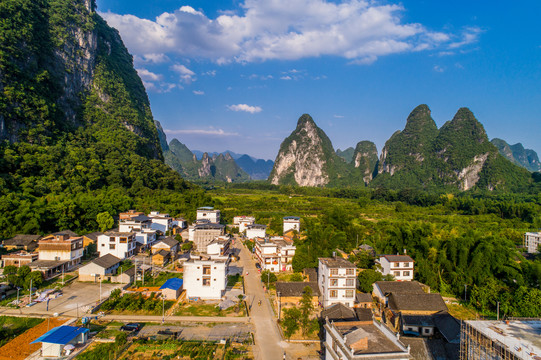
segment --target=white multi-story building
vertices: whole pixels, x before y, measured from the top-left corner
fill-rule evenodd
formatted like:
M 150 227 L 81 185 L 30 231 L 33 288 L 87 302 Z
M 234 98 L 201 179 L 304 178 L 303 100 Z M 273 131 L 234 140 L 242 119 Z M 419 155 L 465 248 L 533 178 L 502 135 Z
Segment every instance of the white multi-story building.
M 220 210 L 216 210 L 215 211 L 213 207 L 202 207 L 197 209 L 196 221 L 197 220 L 204 220 L 204 219 L 208 220 L 212 223 L 219 224 L 220 222 Z
M 264 238 L 255 238 L 255 248 L 254 252 L 262 270 L 268 270 L 272 272 L 288 271 L 292 269 L 292 261 L 296 248 L 292 243 L 287 241 L 280 237 L 270 239 Z
M 145 229 L 151 229 L 151 225 L 152 223 L 151 218 L 145 215 L 135 215 L 137 216 L 128 217 L 119 220 L 119 232 L 126 232 L 141 231 Z
M 318 275 L 318 285 L 323 298 L 323 305 L 325 308 L 337 303 L 341 303 L 350 307 L 354 306 L 356 290 L 356 266 L 350 262 L 340 257 L 334 257 L 332 258 L 319 258 Z
M 151 220 L 151 228 L 155 230 L 160 231 L 164 234 L 166 233 L 172 228 L 173 224 L 173 218 L 168 215 L 170 214 L 161 214 L 160 212 L 156 211 L 152 211 L 148 216 Z
M 129 257 L 133 255 L 136 247 L 135 233 L 131 232 L 114 232 L 110 231 L 98 236 L 98 251 L 101 257 L 107 254 L 115 255 L 117 258 L 124 259 Z
M 539 251 L 539 247 L 541 244 L 541 232 L 528 232 L 524 234 L 524 245 L 527 249 L 528 254 L 529 253 L 536 253 Z
M 406 255 L 382 255 L 378 258 L 377 262 L 380 266 L 379 271 L 384 275 L 393 275 L 396 281 L 412 281 L 414 277 L 414 260 L 410 256 Z
M 58 261 L 67 262 L 67 267 L 69 268 L 80 263 L 83 255 L 83 237 L 73 237 L 65 233 L 56 233 L 56 234 L 40 239 L 38 243 L 38 259 L 48 261 Z
M 185 262 L 183 273 L 184 287 L 188 298 L 215 299 L 221 299 L 226 289 L 229 260 L 214 260 L 192 259 Z
M 254 239 L 260 237 L 264 238 L 266 235 L 266 230 L 267 226 L 266 225 L 256 224 L 246 225 L 246 238 L 250 239 Z
M 226 236 L 221 236 L 217 238 L 207 245 L 207 249 L 206 253 L 212 258 L 227 258 L 229 255 L 229 251 L 231 243 L 230 235 L 224 235 Z
M 139 231 L 135 230 L 131 231 L 133 232 L 135 236 L 135 240 L 142 245 L 143 248 L 145 249 L 153 245 L 156 241 L 157 237 L 156 230 L 152 229 L 143 229 Z
M 255 223 L 255 217 L 251 216 L 236 216 L 235 218 L 234 216 L 233 224 L 238 226 L 239 228 L 239 232 L 241 232 L 245 231 L 247 226 Z
M 283 232 L 284 234 L 289 231 L 292 230 L 296 230 L 294 231 L 300 232 L 300 218 L 298 217 L 293 216 L 283 217 Z
M 202 224 L 195 225 L 193 228 L 193 240 L 196 250 L 200 252 L 205 252 L 208 244 L 218 237 L 224 235 L 225 231 L 225 226 L 221 224 L 207 222 Z

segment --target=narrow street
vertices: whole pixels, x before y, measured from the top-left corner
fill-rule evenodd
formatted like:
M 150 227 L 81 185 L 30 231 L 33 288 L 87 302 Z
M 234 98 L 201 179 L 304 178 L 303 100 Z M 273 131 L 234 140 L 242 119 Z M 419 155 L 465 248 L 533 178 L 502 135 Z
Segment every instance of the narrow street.
M 251 255 L 247 248 L 241 243 L 239 239 L 235 239 L 235 247 L 240 249 L 240 264 L 243 268 L 243 272 L 245 285 L 245 293 L 247 297 L 247 302 L 251 309 L 250 316 L 255 330 L 254 334 L 256 346 L 258 350 L 254 352 L 255 360 L 278 360 L 283 359 L 284 351 L 287 353 L 287 348 L 288 344 L 282 340 L 275 319 L 271 305 L 267 300 L 261 283 L 259 274 L 252 259 Z M 261 306 L 257 305 L 259 300 L 261 300 Z

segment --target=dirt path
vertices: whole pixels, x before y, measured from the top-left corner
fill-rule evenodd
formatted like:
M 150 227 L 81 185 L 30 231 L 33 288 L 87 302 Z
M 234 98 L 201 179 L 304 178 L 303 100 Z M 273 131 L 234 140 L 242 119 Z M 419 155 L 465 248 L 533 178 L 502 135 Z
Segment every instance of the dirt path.
M 43 322 L 28 330 L 0 348 L 0 360 L 23 360 L 41 347 L 41 343 L 31 344 L 30 343 L 51 329 L 63 324 L 68 320 L 57 318 L 51 318 L 49 319 L 45 319 Z

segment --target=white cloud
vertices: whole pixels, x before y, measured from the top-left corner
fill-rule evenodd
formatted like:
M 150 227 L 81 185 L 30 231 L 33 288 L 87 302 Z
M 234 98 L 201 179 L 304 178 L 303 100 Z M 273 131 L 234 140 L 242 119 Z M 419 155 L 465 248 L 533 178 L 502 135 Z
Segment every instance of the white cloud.
M 273 76 L 269 74 L 270 75 L 266 75 L 250 74 L 252 75 L 248 76 L 248 79 L 253 80 L 257 79 L 262 80 L 268 80 L 273 79 Z
M 440 67 L 442 66 L 437 65 L 436 64 L 433 68 L 434 71 L 442 73 L 443 71 L 444 73 L 444 68 Z
M 163 129 L 166 134 L 174 135 L 185 134 L 192 135 L 215 136 L 223 137 L 230 136 L 239 136 L 239 134 L 234 132 L 227 132 L 222 129 L 209 129 L 193 129 L 179 130 Z
M 162 79 L 164 77 L 160 74 L 157 74 L 150 71 L 146 69 L 142 68 L 136 70 L 140 78 L 144 81 L 158 81 Z
M 473 28 L 466 28 L 461 40 L 453 41 L 456 36 L 438 31 L 431 31 L 421 24 L 403 22 L 400 15 L 405 11 L 404 6 L 369 0 L 345 0 L 338 2 L 327 0 L 243 0 L 238 11 L 221 10 L 216 18 L 210 18 L 202 12 L 189 6 L 183 6 L 172 12 L 165 12 L 152 20 L 144 19 L 131 15 L 121 15 L 108 12 L 101 14 L 110 25 L 118 29 L 131 52 L 137 55 L 174 53 L 189 58 L 206 58 L 223 65 L 232 62 L 251 62 L 275 59 L 290 60 L 328 55 L 346 58 L 353 64 L 371 64 L 379 57 L 396 53 L 436 49 L 443 46 L 460 47 L 475 41 L 479 33 Z
M 483 32 L 482 28 L 476 27 L 467 27 L 463 29 L 460 40 L 450 43 L 448 47 L 451 49 L 461 48 L 462 47 L 477 42 L 480 36 Z
M 252 114 L 261 112 L 262 108 L 258 106 L 252 106 L 245 104 L 237 104 L 235 105 L 229 105 L 226 107 L 230 110 L 238 112 L 239 111 L 248 112 Z
M 205 94 L 204 91 L 198 90 L 193 90 L 193 94 L 198 95 L 203 95 Z
M 336 114 L 332 116 L 335 118 L 344 118 L 344 116 L 342 115 L 336 115 Z
M 287 76 L 283 76 L 279 78 L 282 80 L 292 80 L 292 77 L 288 75 Z
M 174 64 L 171 68 L 171 69 L 179 74 L 180 74 L 180 78 L 181 82 L 183 82 L 187 84 L 189 84 L 194 81 L 196 81 L 195 72 L 189 69 L 185 66 L 180 64 Z
M 217 73 L 216 70 L 209 70 L 211 71 L 207 71 L 202 74 L 202 75 L 214 77 L 216 74 Z
M 170 61 L 170 59 L 165 54 L 161 53 L 152 53 L 148 54 L 136 55 L 134 61 L 137 63 L 152 63 L 156 64 L 163 63 Z

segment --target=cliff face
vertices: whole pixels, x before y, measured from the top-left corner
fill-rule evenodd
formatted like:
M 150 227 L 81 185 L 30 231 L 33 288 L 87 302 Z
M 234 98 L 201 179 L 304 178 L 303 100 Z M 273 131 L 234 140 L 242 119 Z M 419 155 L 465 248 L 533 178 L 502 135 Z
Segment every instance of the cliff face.
M 519 143 L 512 145 L 501 139 L 496 138 L 490 141 L 498 148 L 501 155 L 513 163 L 533 172 L 537 171 L 541 171 L 541 162 L 539 161 L 538 154 L 533 150 L 529 149 L 525 149 L 523 145 Z
M 11 142 L 26 141 L 33 143 L 44 143 L 56 138 L 66 132 L 74 132 L 80 127 L 92 127 L 97 125 L 95 133 L 100 137 L 102 128 L 114 129 L 108 137 L 130 138 L 131 149 L 143 156 L 160 159 L 162 155 L 147 96 L 142 83 L 133 67 L 132 57 L 124 46 L 118 32 L 107 25 L 95 11 L 94 0 L 5 0 L 0 7 L 0 12 L 4 21 L 0 30 L 4 40 L 0 46 L 0 89 L 5 97 L 0 110 L 0 139 L 6 139 Z M 123 134 L 117 127 L 127 130 L 131 134 Z M 106 116 L 98 116 L 100 110 Z
M 269 181 L 273 184 L 292 184 L 302 186 L 326 186 L 332 182 L 336 182 L 340 178 L 348 177 L 349 173 L 346 169 L 346 165 L 345 161 L 337 156 L 334 151 L 331 141 L 323 131 L 319 128 L 308 114 L 304 114 L 299 119 L 296 128 L 289 137 L 282 142 L 279 152 L 274 163 L 274 167 L 269 177 Z
M 369 141 L 362 141 L 357 144 L 353 154 L 353 160 L 352 160 L 354 167 L 360 171 L 363 180 L 365 184 L 369 183 L 377 173 L 378 155 L 376 146 L 373 142 Z

